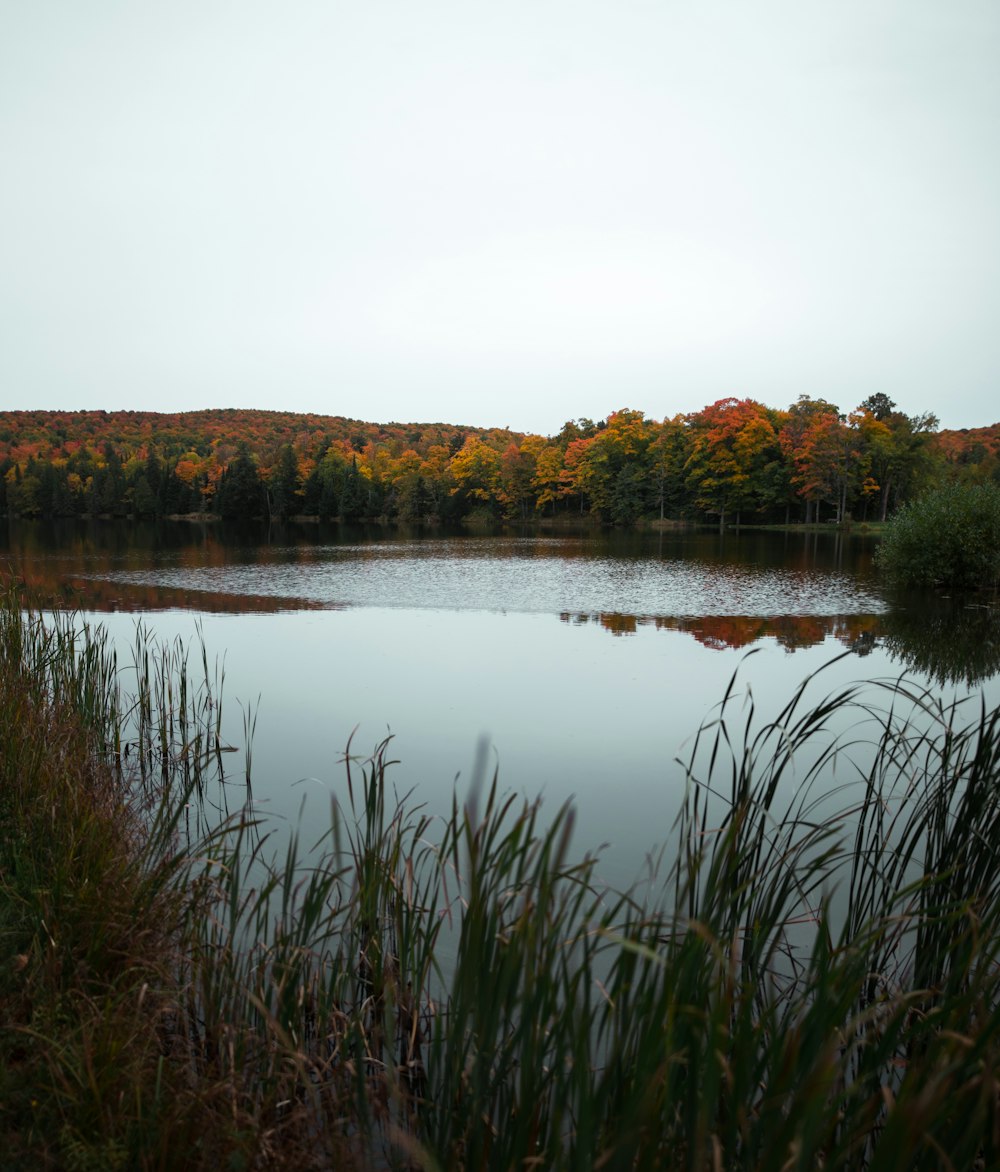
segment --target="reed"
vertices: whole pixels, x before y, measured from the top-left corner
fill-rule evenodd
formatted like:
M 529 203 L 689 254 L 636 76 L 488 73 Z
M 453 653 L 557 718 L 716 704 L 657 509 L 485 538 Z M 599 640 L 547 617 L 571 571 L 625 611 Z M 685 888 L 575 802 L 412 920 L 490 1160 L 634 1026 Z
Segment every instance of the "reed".
M 220 710 L 222 676 L 201 652 L 195 686 L 183 647 L 157 648 L 142 629 L 125 673 L 102 637 L 71 618 L 42 619 L 9 603 L 0 616 L 0 735 L 3 747 L 0 918 L 13 963 L 2 977 L 0 1136 L 6 1167 L 236 1167 L 901 1169 L 1000 1166 L 998 999 L 1000 995 L 1000 712 L 945 702 L 906 679 L 870 682 L 823 696 L 821 674 L 805 682 L 773 720 L 762 720 L 735 678 L 684 759 L 685 804 L 649 883 L 622 893 L 599 883 L 596 858 L 574 854 L 572 808 L 552 812 L 505 794 L 483 765 L 466 801 L 435 817 L 395 790 L 390 741 L 365 758 L 345 754 L 346 802 L 332 805 L 328 828 L 313 844 L 260 822 L 231 778 Z

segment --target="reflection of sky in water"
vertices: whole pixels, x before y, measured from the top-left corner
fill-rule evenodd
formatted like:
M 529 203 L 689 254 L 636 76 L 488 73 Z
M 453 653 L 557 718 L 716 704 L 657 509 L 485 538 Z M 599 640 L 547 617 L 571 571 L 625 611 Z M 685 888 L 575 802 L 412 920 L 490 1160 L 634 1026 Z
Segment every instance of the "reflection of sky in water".
M 814 700 L 858 680 L 899 676 L 904 664 L 892 648 L 915 637 L 881 596 L 877 582 L 844 545 L 842 560 L 826 545 L 766 535 L 736 542 L 697 537 L 644 546 L 646 556 L 628 556 L 593 538 L 385 540 L 347 545 L 231 545 L 210 535 L 203 543 L 147 550 L 127 542 L 106 551 L 42 549 L 30 568 L 37 574 L 56 564 L 55 580 L 81 576 L 145 610 L 141 621 L 166 642 L 178 635 L 196 649 L 200 624 L 210 663 L 225 658 L 224 741 L 242 745 L 244 704 L 258 713 L 253 752 L 254 798 L 283 824 L 298 825 L 304 797 L 303 839 L 314 842 L 328 826 L 330 796 L 347 797 L 342 754 L 351 737 L 353 751 L 365 756 L 388 731 L 393 733 L 391 783 L 434 817 L 468 792 L 478 737 L 487 737 L 502 791 L 543 798 L 547 812 L 574 800 L 579 852 L 609 842 L 599 870 L 606 880 L 625 885 L 642 870 L 647 850 L 670 839 L 685 783 L 680 758 L 737 673 L 730 723 L 736 741 L 752 700 L 759 721 L 776 716 L 803 678 L 822 669 L 809 688 Z M 113 633 L 127 690 L 136 615 L 104 613 L 93 616 Z M 831 791 L 858 778 L 845 755 L 831 772 Z M 861 743 L 872 734 L 854 711 L 837 717 Z M 321 609 L 265 614 L 264 598 L 292 607 L 310 601 Z M 1000 676 L 990 675 L 984 690 L 989 704 L 997 703 Z M 912 628 L 934 630 L 925 608 L 913 612 Z M 792 793 L 803 778 L 802 762 L 785 779 Z M 754 645 L 753 655 L 707 650 Z M 863 655 L 843 653 L 867 635 Z M 965 690 L 951 685 L 933 690 L 946 697 Z M 219 598 L 226 601 L 218 614 L 206 613 Z M 968 637 L 984 642 L 977 626 Z
M 637 875 L 650 848 L 670 840 L 684 785 L 684 771 L 675 758 L 686 758 L 697 727 L 712 715 L 734 672 L 738 675 L 730 716 L 734 735 L 746 718 L 751 694 L 759 721 L 775 717 L 804 677 L 823 668 L 808 692 L 815 700 L 863 678 L 898 676 L 899 668 L 880 647 L 861 659 L 831 639 L 790 656 L 772 639 L 762 639 L 751 656 L 713 654 L 682 633 L 640 627 L 633 639 L 611 639 L 595 624 L 573 627 L 543 615 L 356 608 L 281 615 L 199 616 L 183 611 L 163 612 L 143 620 L 164 640 L 179 635 L 196 647 L 198 621 L 211 659 L 225 655 L 225 735 L 233 745 L 242 743 L 242 701 L 258 708 L 253 755 L 254 793 L 265 809 L 296 825 L 304 797 L 308 801 L 303 839 L 316 840 L 328 824 L 330 795 L 347 799 L 342 754 L 353 734 L 352 751 L 365 756 L 389 730 L 395 736 L 391 755 L 401 761 L 388 776 L 400 794 L 415 788 L 414 800 L 433 816 L 449 809 L 456 781 L 460 800 L 468 790 L 478 737 L 489 739 L 489 768 L 498 767 L 501 791 L 543 798 L 547 812 L 573 798 L 578 814 L 576 842 L 580 851 L 610 843 L 600 870 L 605 880 L 625 884 Z M 126 664 L 136 622 L 132 615 L 96 615 L 112 631 Z M 835 781 L 857 781 L 857 774 L 845 758 L 836 768 Z M 843 714 L 855 736 L 868 737 L 854 713 Z M 787 779 L 793 790 L 802 773 L 793 769 Z
M 99 576 L 116 582 L 246 595 L 295 597 L 312 603 L 416 609 L 480 610 L 531 613 L 620 611 L 625 613 L 670 616 L 883 613 L 886 603 L 855 576 L 837 571 L 674 559 L 558 556 L 553 549 L 505 544 L 499 557 L 497 543 L 462 543 L 460 553 L 452 542 L 423 542 L 313 548 L 311 558 L 287 561 L 213 566 L 162 565 L 156 569 L 115 570 Z

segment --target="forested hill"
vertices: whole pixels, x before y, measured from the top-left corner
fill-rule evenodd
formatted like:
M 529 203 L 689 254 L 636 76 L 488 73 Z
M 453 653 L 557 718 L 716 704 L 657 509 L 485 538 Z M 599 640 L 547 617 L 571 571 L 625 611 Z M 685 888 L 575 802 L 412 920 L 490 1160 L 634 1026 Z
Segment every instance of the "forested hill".
M 773 409 L 751 399 L 726 398 L 695 412 L 657 421 L 625 408 L 600 421 L 572 420 L 554 437 L 439 423 L 370 423 L 338 416 L 255 410 L 208 410 L 168 414 L 122 411 L 0 411 L 0 511 L 15 516 L 161 516 L 196 513 L 235 518 L 319 517 L 459 520 L 471 513 L 520 521 L 541 515 L 582 514 L 625 525 L 644 517 L 795 520 L 881 517 L 940 478 L 1000 480 L 1000 424 L 966 431 L 937 432 L 933 416 L 909 417 L 884 395 L 873 395 L 848 416 L 825 401 L 802 396 L 787 409 Z
M 176 413 L 160 413 L 140 411 L 0 411 L 0 460 L 61 459 L 84 447 L 96 453 L 109 443 L 123 461 L 154 450 L 162 460 L 179 460 L 190 452 L 225 466 L 243 442 L 263 459 L 287 443 L 300 452 L 314 452 L 325 444 L 348 444 L 359 453 L 370 443 L 396 448 L 425 449 L 438 444 L 459 448 L 468 434 L 506 439 L 523 437 L 510 432 L 446 424 L 374 424 L 340 416 L 246 409 L 208 409 Z
M 967 429 L 938 431 L 935 444 L 948 461 L 961 465 L 979 465 L 985 462 L 995 466 L 1000 457 L 1000 423 L 995 423 L 990 426 Z M 994 471 L 993 479 L 997 478 Z

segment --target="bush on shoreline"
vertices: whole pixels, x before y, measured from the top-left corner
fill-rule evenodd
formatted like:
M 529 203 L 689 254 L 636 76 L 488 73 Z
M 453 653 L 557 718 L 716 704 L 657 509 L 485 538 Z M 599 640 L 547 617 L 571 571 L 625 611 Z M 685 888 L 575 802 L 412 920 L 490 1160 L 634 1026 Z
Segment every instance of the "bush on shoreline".
M 935 586 L 961 588 L 996 587 L 1000 581 L 1000 487 L 993 485 L 948 485 L 904 506 L 889 523 L 877 556 L 879 565 L 890 578 L 904 586 Z
M 282 857 L 269 862 L 266 831 L 250 813 L 198 823 L 225 761 L 206 657 L 203 686 L 189 682 L 186 657 L 136 641 L 137 694 L 125 698 L 100 638 L 76 638 L 67 619 L 55 634 L 9 602 L 0 625 L 0 917 L 14 961 L 0 978 L 0 1155 L 8 1168 L 342 1168 L 900 1169 L 938 1166 L 942 1151 L 957 1169 L 1000 1165 L 996 1082 L 1000 1037 L 1000 713 L 948 707 L 899 681 L 871 694 L 855 688 L 812 703 L 803 684 L 774 722 L 759 727 L 732 687 L 690 750 L 687 800 L 661 877 L 620 895 L 597 883 L 593 858 L 573 859 L 571 809 L 543 821 L 538 805 L 501 797 L 495 778 L 440 820 L 393 802 L 386 744 L 364 763 L 346 758 L 347 797 L 318 853 L 301 851 L 293 834 Z

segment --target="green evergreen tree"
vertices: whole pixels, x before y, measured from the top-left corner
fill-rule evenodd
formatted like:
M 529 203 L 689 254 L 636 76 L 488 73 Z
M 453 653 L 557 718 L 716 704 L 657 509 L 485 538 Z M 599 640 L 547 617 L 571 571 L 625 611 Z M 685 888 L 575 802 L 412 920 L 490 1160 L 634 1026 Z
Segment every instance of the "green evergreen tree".
M 347 470 L 340 502 L 339 515 L 343 521 L 358 521 L 365 515 L 365 495 L 363 479 L 358 469 L 356 457 L 352 457 L 351 463 Z
M 245 520 L 259 518 L 267 514 L 267 502 L 265 488 L 247 444 L 241 443 L 235 456 L 228 466 L 220 479 L 215 496 L 215 509 L 225 520 Z
M 297 511 L 299 474 L 297 460 L 290 444 L 284 444 L 280 450 L 278 460 L 272 472 L 267 485 L 267 497 L 270 517 L 275 520 L 284 520 Z

